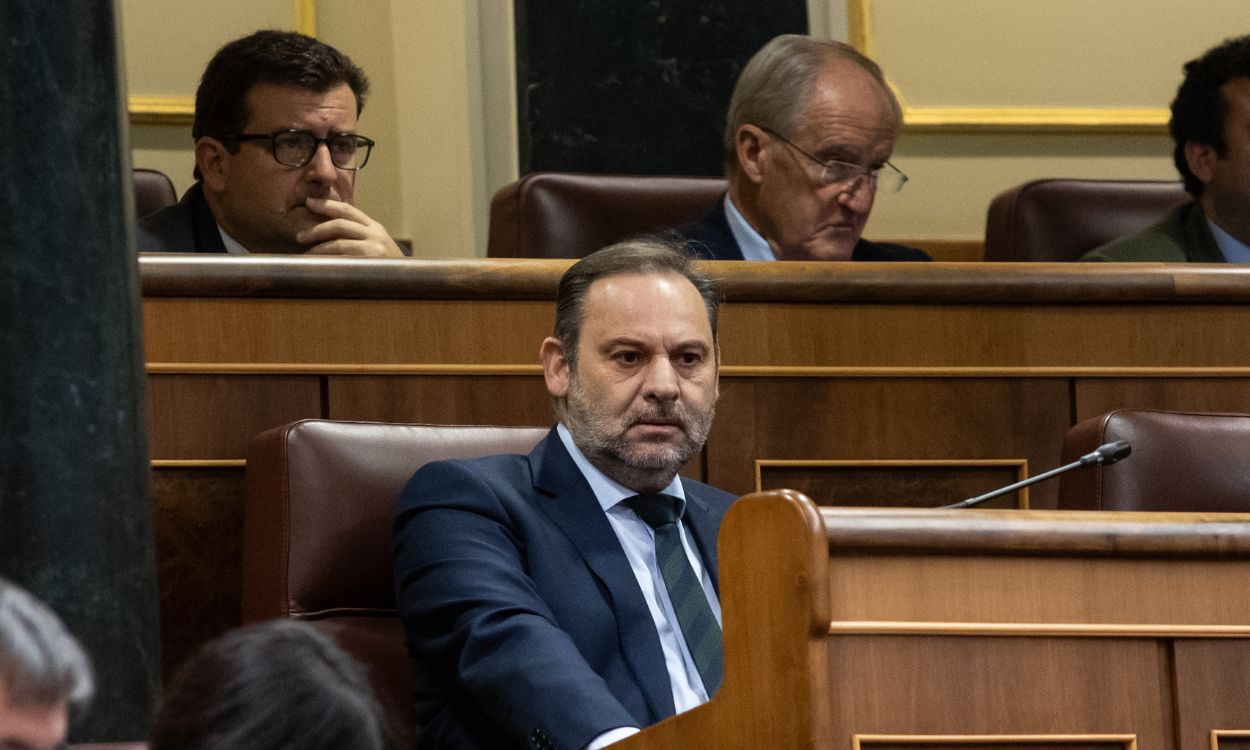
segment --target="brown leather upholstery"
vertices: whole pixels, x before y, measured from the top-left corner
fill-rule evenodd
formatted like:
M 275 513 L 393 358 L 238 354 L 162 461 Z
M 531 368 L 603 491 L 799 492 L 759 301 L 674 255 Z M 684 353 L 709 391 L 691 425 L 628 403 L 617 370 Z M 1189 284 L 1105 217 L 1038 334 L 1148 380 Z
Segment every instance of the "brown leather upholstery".
M 548 432 L 546 428 L 434 426 L 305 420 L 266 431 L 251 440 L 247 458 L 243 542 L 242 614 L 245 623 L 285 616 L 314 622 L 369 668 L 376 691 L 397 722 L 406 747 L 413 743 L 413 675 L 394 601 L 391 572 L 391 522 L 398 493 L 418 467 L 431 460 L 474 457 L 496 453 L 526 453 Z
M 1126 440 L 1132 444 L 1132 454 L 1115 464 L 1077 469 L 1060 477 L 1059 508 L 1091 510 L 1250 512 L 1250 415 L 1122 409 L 1080 422 L 1066 433 L 1063 451 L 1065 464 L 1109 441 Z
M 1142 230 L 1160 218 L 1171 208 L 1189 199 L 1180 181 L 1047 179 L 1028 182 L 999 194 L 990 205 L 987 217 L 984 258 L 988 261 L 1075 261 L 1085 253 L 1114 239 Z
M 136 217 L 141 218 L 160 209 L 173 205 L 177 202 L 177 196 L 173 183 L 167 175 L 158 170 L 141 168 L 133 168 L 133 181 Z
M 492 257 L 555 258 L 579 258 L 610 244 L 642 234 L 657 232 L 696 221 L 714 205 L 727 187 L 727 181 L 718 178 L 649 176 L 625 176 L 540 172 L 530 174 L 500 189 L 492 199 L 487 255 Z

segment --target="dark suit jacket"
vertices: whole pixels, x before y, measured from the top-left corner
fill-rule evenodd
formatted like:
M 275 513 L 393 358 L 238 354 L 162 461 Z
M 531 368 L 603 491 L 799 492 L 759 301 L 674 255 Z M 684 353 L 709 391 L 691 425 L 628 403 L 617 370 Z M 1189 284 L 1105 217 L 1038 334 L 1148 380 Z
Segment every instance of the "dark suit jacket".
M 201 183 L 197 181 L 184 195 L 178 203 L 155 212 L 139 220 L 137 224 L 137 247 L 140 252 L 202 252 L 225 253 L 226 249 L 213 215 L 203 195 Z
M 670 237 L 684 243 L 701 258 L 712 260 L 743 260 L 743 253 L 732 233 L 725 213 L 724 198 L 720 201 L 697 222 L 673 230 Z M 933 260 L 924 251 L 899 244 L 870 242 L 861 238 L 853 250 L 852 261 L 928 261 Z
M 576 750 L 609 728 L 629 725 L 646 726 L 674 714 L 671 689 L 657 632 L 642 594 L 619 541 L 586 480 L 554 431 L 527 456 L 501 455 L 472 460 L 434 462 L 421 468 L 401 493 L 395 524 L 394 570 L 398 605 L 418 677 L 417 716 L 424 748 L 552 748 Z M 687 497 L 686 528 L 715 582 L 717 569 L 716 542 L 719 524 L 734 496 L 707 485 L 682 478 Z

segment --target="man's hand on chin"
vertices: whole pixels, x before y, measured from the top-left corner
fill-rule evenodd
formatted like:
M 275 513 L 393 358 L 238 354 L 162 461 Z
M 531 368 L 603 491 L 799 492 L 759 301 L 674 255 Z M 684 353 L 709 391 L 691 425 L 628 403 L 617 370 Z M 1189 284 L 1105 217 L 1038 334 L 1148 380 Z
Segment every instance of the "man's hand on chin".
M 296 241 L 310 246 L 306 254 L 358 256 L 365 257 L 403 257 L 402 251 L 382 225 L 357 208 L 345 202 L 330 199 L 309 197 L 304 203 L 310 211 L 328 218 L 315 226 L 299 231 L 296 235 Z

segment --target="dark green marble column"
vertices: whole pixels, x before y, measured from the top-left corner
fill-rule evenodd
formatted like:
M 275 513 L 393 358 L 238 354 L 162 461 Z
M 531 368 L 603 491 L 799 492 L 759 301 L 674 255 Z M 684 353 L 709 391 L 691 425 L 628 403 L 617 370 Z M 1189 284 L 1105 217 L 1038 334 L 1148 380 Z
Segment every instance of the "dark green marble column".
M 519 150 L 521 174 L 543 170 L 599 173 L 721 175 L 723 167 L 722 135 L 730 96 L 739 73 L 749 58 L 770 39 L 781 33 L 807 33 L 807 0 L 650 0 L 641 3 L 618 0 L 515 0 Z
M 115 9 L 113 0 L 0 0 L 0 271 L 0 573 L 31 589 L 60 614 L 90 652 L 97 674 L 97 697 L 89 714 L 75 724 L 70 739 L 107 741 L 143 739 L 158 677 L 158 641 L 152 517 L 144 424 L 142 360 L 129 166 Z

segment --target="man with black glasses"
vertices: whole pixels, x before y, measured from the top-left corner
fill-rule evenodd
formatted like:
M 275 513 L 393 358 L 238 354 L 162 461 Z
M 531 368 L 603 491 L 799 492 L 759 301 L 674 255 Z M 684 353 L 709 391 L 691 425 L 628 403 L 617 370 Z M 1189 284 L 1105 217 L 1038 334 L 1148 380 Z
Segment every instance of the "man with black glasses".
M 400 257 L 403 253 L 382 225 L 353 205 L 356 172 L 366 164 L 374 141 L 355 132 L 369 86 L 365 73 L 340 52 L 314 39 L 294 32 L 260 31 L 225 45 L 209 62 L 197 91 L 194 128 L 197 182 L 177 204 L 142 219 L 138 227 L 138 249 L 145 252 L 309 253 L 313 254 Z
M 814 260 L 929 261 L 924 251 L 900 245 L 869 242 L 860 238 L 877 194 L 899 191 L 908 178 L 889 162 L 901 125 L 901 109 L 877 65 L 853 48 L 842 43 L 797 35 L 784 35 L 773 39 L 751 58 L 740 76 L 730 102 L 724 138 L 725 166 L 730 187 L 724 199 L 698 223 L 675 231 L 702 255 L 717 260 Z

